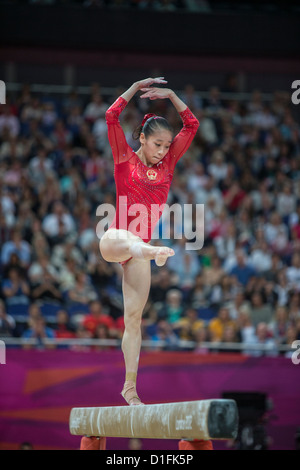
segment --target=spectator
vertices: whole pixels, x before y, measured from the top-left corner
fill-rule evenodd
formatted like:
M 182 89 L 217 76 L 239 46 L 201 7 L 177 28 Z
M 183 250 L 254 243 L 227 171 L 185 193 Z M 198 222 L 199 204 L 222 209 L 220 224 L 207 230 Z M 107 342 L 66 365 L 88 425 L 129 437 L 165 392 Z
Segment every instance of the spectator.
M 207 143 L 211 145 L 217 145 L 218 141 L 218 135 L 216 125 L 214 121 L 205 110 L 198 109 L 194 114 L 195 114 L 200 123 L 199 131 L 203 140 Z
M 62 119 L 56 119 L 54 123 L 54 127 L 52 133 L 50 134 L 50 138 L 54 144 L 57 150 L 64 151 L 72 142 L 72 135 L 65 125 Z
M 178 330 L 178 335 L 181 340 L 195 341 L 196 332 L 205 325 L 204 321 L 198 318 L 198 313 L 196 309 L 188 308 L 184 314 L 174 326 L 175 329 Z
M 289 316 L 290 320 L 296 322 L 300 317 L 300 293 L 298 292 L 293 291 L 289 292 L 287 304 L 289 308 Z
M 70 318 L 67 311 L 62 309 L 57 312 L 55 325 L 54 327 L 55 337 L 61 339 L 71 339 L 76 337 L 75 331 L 75 327 L 71 324 L 70 319 Z
M 50 344 L 45 342 L 45 339 L 55 339 L 55 333 L 53 329 L 48 327 L 43 316 L 38 316 L 30 319 L 29 328 L 24 331 L 22 338 L 26 340 L 36 340 L 34 346 L 41 348 L 51 348 L 49 349 L 55 348 L 55 344 L 51 343 Z M 24 346 L 25 350 L 31 348 L 34 344 L 25 341 Z
M 221 339 L 221 343 L 220 348 L 218 348 L 219 353 L 220 352 L 233 353 L 240 353 L 240 350 L 234 346 L 238 343 L 238 336 L 237 331 L 235 325 L 226 325 L 225 327 L 224 325 L 223 335 Z
M 172 271 L 177 274 L 179 283 L 189 287 L 192 279 L 200 272 L 201 268 L 199 260 L 197 254 L 195 250 L 186 250 L 186 246 L 185 246 L 188 241 L 186 237 L 182 236 L 172 247 L 175 251 L 175 255 L 169 258 L 166 265 L 168 269 Z
M 11 337 L 14 335 L 14 331 L 16 327 L 16 323 L 14 319 L 11 315 L 8 315 L 6 311 L 4 302 L 0 299 L 0 338 Z
M 291 266 L 288 267 L 286 271 L 286 277 L 289 284 L 289 288 L 298 292 L 300 291 L 300 254 L 298 253 L 294 253 L 292 257 L 292 259 Z
M 192 165 L 191 172 L 188 178 L 187 185 L 188 190 L 193 193 L 199 189 L 200 188 L 205 188 L 208 182 L 209 178 L 210 177 L 206 174 L 204 165 L 201 162 L 197 161 Z
M 228 166 L 225 160 L 225 157 L 223 153 L 219 150 L 215 150 L 212 156 L 212 161 L 208 166 L 208 173 L 213 177 L 217 184 L 219 183 L 226 178 L 228 170 Z
M 165 301 L 162 307 L 158 312 L 158 319 L 165 320 L 171 324 L 176 324 L 182 316 L 183 312 L 182 297 L 182 293 L 177 289 L 172 289 L 167 292 Z
M 173 280 L 172 282 L 172 276 L 170 270 L 165 267 L 160 268 L 152 277 L 151 281 L 150 298 L 153 303 L 159 302 L 163 302 L 166 300 L 167 292 L 173 288 L 177 286 Z
M 73 217 L 70 215 L 61 201 L 56 201 L 53 206 L 52 212 L 44 218 L 42 225 L 44 231 L 52 244 L 56 244 L 60 241 L 65 241 L 68 235 L 70 235 L 75 229 L 75 223 Z
M 238 334 L 240 342 L 245 344 L 246 346 L 248 343 L 251 344 L 255 341 L 255 335 L 256 331 L 250 317 L 250 309 L 248 305 L 243 305 L 245 306 L 241 306 L 238 312 L 237 321 Z M 246 350 L 243 351 L 247 354 Z
M 42 184 L 45 184 L 46 178 L 47 175 L 52 173 L 54 169 L 52 160 L 48 157 L 48 153 L 47 149 L 43 146 L 39 146 L 37 150 L 37 154 L 30 160 L 28 167 L 30 181 L 39 188 L 40 188 Z
M 198 187 L 195 191 L 195 202 L 198 204 L 206 204 L 209 199 L 215 201 L 215 210 L 218 215 L 223 206 L 222 193 L 218 187 L 215 179 L 212 175 L 208 174 L 208 177 L 203 185 Z
M 157 330 L 155 334 L 151 336 L 151 340 L 158 343 L 154 347 L 155 350 L 178 350 L 178 338 L 174 331 L 170 322 L 163 319 L 158 321 Z
M 220 94 L 220 90 L 218 86 L 211 86 L 209 90 L 209 96 L 204 101 L 203 106 L 207 113 L 215 118 L 219 116 L 221 113 L 223 109 L 223 107 Z
M 50 261 L 49 255 L 42 252 L 34 262 L 33 262 L 28 270 L 28 275 L 30 282 L 35 283 L 39 283 L 43 281 L 45 276 L 52 280 L 56 282 L 58 279 L 59 274 L 53 265 Z
M 99 93 L 94 93 L 90 102 L 86 107 L 84 111 L 84 117 L 88 123 L 95 123 L 96 120 L 103 117 L 104 116 L 107 109 L 108 109 L 108 105 L 104 102 L 102 95 Z
M 236 278 L 227 274 L 225 274 L 221 279 L 219 283 L 214 286 L 211 290 L 211 294 L 210 299 L 212 305 L 218 308 L 221 304 L 226 303 L 226 306 L 230 304 L 233 300 L 237 290 L 236 283 Z
M 239 250 L 236 250 L 236 263 L 232 268 L 230 272 L 231 276 L 237 277 L 236 278 L 241 285 L 246 286 L 249 280 L 256 275 L 256 272 L 246 260 L 245 252 L 241 249 L 237 249 Z
M 285 337 L 283 340 L 282 345 L 285 346 L 289 346 L 290 348 L 289 350 L 284 352 L 283 355 L 288 358 L 292 358 L 292 356 L 295 351 L 295 350 L 292 346 L 294 342 L 295 341 L 299 341 L 299 333 L 297 327 L 291 324 L 286 329 Z
M 57 121 L 58 117 L 57 111 L 56 111 L 54 103 L 50 101 L 45 101 L 47 102 L 43 103 L 42 110 L 41 124 L 43 129 L 47 135 L 51 134 L 51 132 L 53 129 Z
M 203 274 L 200 273 L 196 276 L 194 285 L 188 294 L 187 299 L 187 304 L 192 308 L 197 310 L 201 308 L 201 307 L 205 307 L 209 306 L 210 297 L 211 293 L 211 287 L 205 284 Z
M 227 302 L 226 306 L 229 310 L 230 317 L 235 320 L 238 318 L 241 311 L 249 311 L 250 302 L 246 299 L 245 291 L 240 289 L 236 292 L 231 301 Z
M 106 295 L 107 289 L 114 282 L 115 276 L 115 270 L 112 264 L 105 261 L 103 258 L 99 257 L 99 250 L 97 242 L 94 244 L 95 250 L 92 251 L 92 246 L 90 249 L 88 254 L 87 267 L 87 273 L 91 280 L 92 285 L 95 286 L 101 297 Z
M 276 208 L 278 213 L 283 219 L 288 221 L 289 219 L 290 214 L 294 213 L 296 209 L 296 203 L 297 199 L 295 194 L 293 194 L 292 185 L 289 183 L 285 183 L 281 192 L 279 192 L 277 199 L 277 206 Z
M 245 199 L 246 195 L 245 191 L 242 189 L 238 181 L 233 181 L 235 182 L 231 183 L 230 187 L 226 189 L 223 191 L 224 201 L 225 206 L 227 207 L 230 214 L 236 214 Z
M 268 326 L 265 322 L 261 322 L 256 325 L 256 335 L 252 343 L 255 347 L 249 349 L 248 354 L 255 357 L 264 356 L 278 356 L 278 350 L 276 346 L 276 343 L 273 338 L 268 328 Z
M 212 255 L 210 265 L 203 268 L 203 278 L 205 285 L 212 287 L 212 286 L 221 282 L 221 280 L 225 274 L 223 267 L 222 269 L 221 259 L 216 255 Z
M 253 292 L 250 299 L 251 304 L 250 311 L 250 318 L 252 322 L 255 327 L 260 323 L 264 323 L 268 325 L 274 318 L 274 314 L 272 309 L 270 305 L 264 302 L 262 294 L 259 292 Z
M 16 230 L 13 233 L 11 241 L 7 241 L 7 242 L 3 244 L 1 252 L 1 262 L 4 266 L 8 264 L 10 260 L 12 253 L 15 253 L 18 257 L 21 266 L 25 268 L 29 267 L 31 260 L 31 249 L 29 243 L 25 240 L 22 239 L 22 235 L 20 231 Z
M 77 270 L 79 269 L 77 265 L 76 266 L 76 262 L 72 257 L 68 257 L 59 269 L 59 276 L 60 288 L 63 294 L 67 295 L 68 291 L 73 290 L 75 287 Z
M 10 136 L 14 137 L 18 136 L 20 129 L 20 125 L 18 117 L 14 115 L 10 106 L 10 105 L 6 104 L 1 106 L 2 110 L 2 114 L 0 116 L 0 137 L 4 138 L 8 137 L 9 138 Z
M 249 264 L 254 268 L 257 273 L 263 273 L 268 272 L 271 268 L 272 264 L 272 260 L 271 251 L 268 246 L 265 240 L 262 240 L 252 246 L 251 252 L 249 256 Z
M 182 99 L 193 112 L 198 109 L 202 109 L 202 100 L 200 97 L 196 92 L 194 85 L 193 85 L 189 83 L 184 88 L 182 95 Z
M 270 324 L 269 327 L 273 337 L 277 344 L 280 344 L 284 342 L 286 336 L 286 332 L 288 328 L 291 323 L 289 320 L 288 311 L 286 307 L 282 306 L 278 306 L 275 311 L 273 320 Z
M 202 343 L 208 343 L 210 340 L 208 329 L 206 325 L 203 325 L 203 326 L 196 330 L 195 333 L 195 345 L 194 352 L 198 354 L 208 354 L 210 351 L 210 349 Z
M 13 316 L 18 315 L 24 316 L 28 315 L 28 310 L 30 303 L 30 287 L 28 283 L 22 276 L 18 268 L 12 266 L 8 273 L 8 278 L 3 280 L 2 285 L 2 289 L 6 305 L 7 313 Z
M 67 294 L 68 308 L 69 314 L 81 313 L 88 312 L 89 304 L 92 300 L 96 300 L 98 296 L 94 288 L 91 284 L 89 278 L 85 272 L 80 271 L 75 274 L 75 283 L 74 287 L 69 290 Z
M 217 233 L 213 241 L 214 245 L 216 248 L 218 256 L 223 260 L 225 260 L 225 264 L 223 265 L 223 269 L 226 270 L 226 264 L 228 264 L 228 260 L 230 262 L 234 256 L 235 251 L 237 248 L 237 229 L 235 224 L 232 220 L 228 225 L 226 231 Z
M 217 316 L 210 321 L 208 326 L 210 337 L 212 342 L 217 342 L 222 341 L 222 339 L 224 335 L 224 331 L 227 326 L 231 327 L 235 329 L 236 325 L 235 321 L 230 318 L 228 308 L 223 307 L 219 309 Z
M 62 295 L 60 291 L 60 286 L 58 280 L 58 275 L 56 271 L 53 266 L 49 262 L 49 258 L 45 256 L 41 256 L 37 263 L 33 264 L 30 269 L 28 274 L 29 274 L 31 282 L 32 296 L 35 301 L 37 299 L 43 302 L 62 301 Z
M 265 236 L 266 242 L 270 245 L 272 250 L 281 255 L 285 255 L 288 254 L 289 248 L 289 244 L 288 229 L 286 225 L 282 221 L 281 216 L 277 212 L 273 212 L 270 217 L 270 221 L 266 223 L 264 228 L 265 232 Z
M 113 319 L 103 311 L 103 306 L 99 300 L 94 300 L 89 302 L 89 313 L 84 316 L 82 322 L 82 326 L 88 331 L 89 331 L 92 336 L 95 336 L 98 325 L 103 325 L 107 328 L 110 335 L 115 335 L 115 323 Z

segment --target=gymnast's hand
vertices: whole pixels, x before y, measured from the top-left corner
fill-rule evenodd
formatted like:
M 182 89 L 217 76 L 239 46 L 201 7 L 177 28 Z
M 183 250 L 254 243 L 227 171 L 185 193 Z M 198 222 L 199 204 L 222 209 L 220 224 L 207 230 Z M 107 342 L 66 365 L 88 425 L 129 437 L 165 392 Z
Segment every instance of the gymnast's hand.
M 146 88 L 151 86 L 153 84 L 166 84 L 167 82 L 168 81 L 164 80 L 164 77 L 157 77 L 155 78 L 148 78 L 137 82 L 138 88 L 140 90 L 141 90 L 146 87 Z
M 148 87 L 145 87 L 141 88 L 141 91 L 146 92 L 139 97 L 142 98 L 149 98 L 150 100 L 171 98 L 170 97 L 174 92 L 170 89 L 166 88 Z

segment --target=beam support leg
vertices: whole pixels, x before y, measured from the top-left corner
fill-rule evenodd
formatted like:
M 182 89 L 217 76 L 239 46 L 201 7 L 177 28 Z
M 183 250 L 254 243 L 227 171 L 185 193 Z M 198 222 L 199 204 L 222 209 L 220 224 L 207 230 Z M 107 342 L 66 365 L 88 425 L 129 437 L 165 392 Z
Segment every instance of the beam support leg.
M 106 438 L 104 437 L 92 437 L 84 436 L 81 438 L 80 449 L 81 450 L 106 450 Z
M 183 440 L 179 441 L 179 445 L 178 446 L 180 451 L 188 450 L 192 450 L 190 451 L 197 450 L 213 450 L 213 445 L 211 440 L 200 440 L 194 439 L 196 440 Z

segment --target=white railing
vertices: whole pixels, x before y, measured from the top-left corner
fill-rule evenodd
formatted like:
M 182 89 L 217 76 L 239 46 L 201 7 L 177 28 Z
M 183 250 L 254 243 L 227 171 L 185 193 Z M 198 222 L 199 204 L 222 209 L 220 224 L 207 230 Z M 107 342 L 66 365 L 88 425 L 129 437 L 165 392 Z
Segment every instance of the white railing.
M 291 353 L 294 351 L 290 345 L 275 345 L 251 343 L 223 342 L 197 342 L 184 340 L 180 340 L 170 342 L 161 340 L 142 340 L 142 349 L 174 349 L 179 350 L 183 349 L 196 350 L 200 349 L 218 352 L 222 349 L 222 352 L 227 350 L 232 351 L 239 351 L 245 353 L 245 352 L 258 351 L 269 353 Z M 64 346 L 72 348 L 73 347 L 84 346 L 109 347 L 120 348 L 121 344 L 121 339 L 88 339 L 74 338 L 70 339 L 60 338 L 44 338 L 40 339 L 32 338 L 16 338 L 8 337 L 6 338 L 2 338 L 6 346 L 14 347 L 35 346 L 52 346 L 59 347 Z
M 42 84 L 29 84 L 31 93 L 52 94 L 68 94 L 75 90 L 80 95 L 91 95 L 91 86 L 76 86 L 64 85 Z M 220 98 L 223 99 L 242 101 L 249 101 L 252 97 L 252 92 L 220 92 Z M 18 92 L 22 90 L 23 84 L 21 83 L 10 82 L 6 83 L 6 88 L 8 92 Z M 116 87 L 101 87 L 101 94 L 104 96 L 114 96 L 116 91 Z M 210 94 L 209 91 L 196 91 L 196 95 L 204 99 L 209 98 Z M 262 100 L 269 101 L 273 99 L 273 93 L 261 93 Z M 174 91 L 180 95 L 184 92 L 181 90 L 176 90 Z

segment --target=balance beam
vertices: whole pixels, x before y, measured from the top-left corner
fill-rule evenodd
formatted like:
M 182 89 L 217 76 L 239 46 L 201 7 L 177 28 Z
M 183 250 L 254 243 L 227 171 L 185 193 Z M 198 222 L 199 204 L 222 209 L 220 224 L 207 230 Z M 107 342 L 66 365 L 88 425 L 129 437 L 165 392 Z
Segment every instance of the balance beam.
M 74 435 L 104 437 L 145 438 L 158 439 L 199 439 L 203 440 L 218 439 L 236 439 L 238 427 L 238 414 L 236 401 L 228 399 L 213 399 L 208 400 L 160 404 L 130 406 L 75 408 L 71 410 L 69 422 L 70 433 Z

